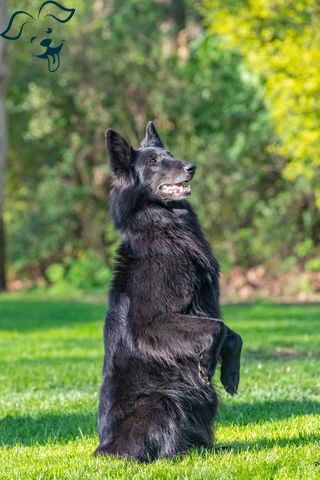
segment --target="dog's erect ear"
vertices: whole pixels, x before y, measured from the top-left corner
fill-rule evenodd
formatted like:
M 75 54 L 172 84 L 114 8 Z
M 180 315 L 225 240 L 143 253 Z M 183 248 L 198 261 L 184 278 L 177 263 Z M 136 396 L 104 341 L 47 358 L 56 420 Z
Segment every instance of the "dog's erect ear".
M 25 24 L 35 20 L 33 16 L 28 13 L 24 11 L 16 11 L 11 17 L 8 26 L 6 30 L 0 34 L 4 38 L 11 40 L 15 40 L 21 37 L 23 28 Z
M 38 18 L 42 17 L 46 17 L 51 16 L 60 23 L 65 23 L 69 21 L 73 16 L 75 12 L 75 8 L 67 8 L 53 0 L 48 0 L 43 3 L 40 8 L 38 14 Z
M 108 129 L 106 132 L 106 140 L 107 152 L 109 159 L 111 168 L 115 176 L 119 178 L 119 177 L 128 178 L 130 175 L 133 158 L 134 151 L 131 146 L 119 133 L 112 129 Z
M 151 147 L 155 147 L 164 148 L 164 146 L 155 128 L 154 124 L 150 121 L 147 126 L 146 129 L 146 135 L 145 139 L 141 142 L 141 146 L 142 148 Z

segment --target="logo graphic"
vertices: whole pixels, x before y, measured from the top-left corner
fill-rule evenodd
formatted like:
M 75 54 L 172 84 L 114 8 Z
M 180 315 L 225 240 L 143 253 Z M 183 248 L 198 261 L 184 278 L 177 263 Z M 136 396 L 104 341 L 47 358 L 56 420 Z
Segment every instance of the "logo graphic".
M 11 17 L 7 29 L 3 32 L 0 35 L 9 40 L 16 40 L 21 37 L 24 26 L 29 23 L 40 22 L 44 23 L 43 21 L 45 17 L 51 17 L 59 23 L 65 23 L 69 22 L 75 13 L 75 9 L 69 9 L 52 0 L 45 1 L 41 6 L 40 6 L 37 19 L 27 12 L 23 11 L 16 11 Z M 46 28 L 46 35 L 43 34 L 43 37 L 39 38 L 35 36 L 31 37 L 31 44 L 38 38 L 39 42 L 34 42 L 34 46 L 39 43 L 40 46 L 46 49 L 43 53 L 37 54 L 33 53 L 33 56 L 42 59 L 47 60 L 48 64 L 48 68 L 50 72 L 54 72 L 60 67 L 60 53 L 63 47 L 65 40 L 59 40 L 59 45 L 55 46 L 51 46 L 53 41 L 49 36 L 53 32 L 53 28 Z

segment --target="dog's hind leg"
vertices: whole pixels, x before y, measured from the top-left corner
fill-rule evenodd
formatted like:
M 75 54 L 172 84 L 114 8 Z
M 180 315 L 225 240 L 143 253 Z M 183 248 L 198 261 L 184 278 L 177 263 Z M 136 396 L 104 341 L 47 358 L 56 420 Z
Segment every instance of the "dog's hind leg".
M 115 456 L 125 458 L 129 458 L 139 462 L 149 462 L 156 459 L 163 458 L 170 458 L 179 453 L 180 435 L 183 415 L 178 406 L 170 399 L 163 396 L 162 393 L 152 399 L 147 398 L 144 404 L 122 420 L 119 423 L 114 429 L 112 435 L 107 443 L 99 446 L 94 455 Z
M 197 448 L 202 447 L 211 449 L 213 446 L 213 426 L 218 406 L 218 400 L 216 395 L 214 392 L 214 400 L 204 404 L 200 404 L 194 403 L 190 409 L 190 405 L 187 406 L 187 420 L 184 425 L 181 437 L 181 445 L 180 447 L 182 451 L 187 451 L 191 448 Z

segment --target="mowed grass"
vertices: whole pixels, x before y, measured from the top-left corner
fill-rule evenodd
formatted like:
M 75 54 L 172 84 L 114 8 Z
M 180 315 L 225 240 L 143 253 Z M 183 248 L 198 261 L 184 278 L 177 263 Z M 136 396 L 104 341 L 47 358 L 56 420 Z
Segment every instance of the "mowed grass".
M 228 325 L 240 333 L 244 340 L 241 383 L 239 393 L 235 398 L 228 397 L 219 384 L 218 377 L 215 382 L 221 398 L 221 406 L 215 432 L 217 445 L 232 445 L 232 450 L 227 452 L 193 451 L 185 457 L 155 462 L 149 465 L 139 465 L 131 461 L 106 458 L 93 458 L 92 453 L 98 444 L 97 425 L 98 391 L 100 386 L 103 350 L 102 329 L 106 304 L 74 301 L 39 301 L 9 297 L 0 298 L 0 479 L 169 479 L 300 479 L 307 480 L 320 478 L 320 305 L 274 305 L 262 304 L 224 307 L 224 317 Z

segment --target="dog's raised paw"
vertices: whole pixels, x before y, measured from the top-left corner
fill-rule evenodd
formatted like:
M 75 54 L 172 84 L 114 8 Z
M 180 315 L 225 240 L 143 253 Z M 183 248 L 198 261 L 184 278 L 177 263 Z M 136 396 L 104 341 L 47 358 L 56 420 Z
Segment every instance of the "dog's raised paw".
M 231 372 L 227 369 L 225 369 L 221 368 L 221 382 L 225 388 L 226 392 L 233 396 L 234 395 L 236 394 L 238 389 L 240 377 L 240 366 L 239 369 L 235 371 L 231 371 Z
M 240 359 L 242 347 L 242 340 L 240 336 L 234 332 L 230 332 L 228 336 L 221 352 L 221 382 L 229 395 L 233 395 L 237 393 L 240 377 Z

